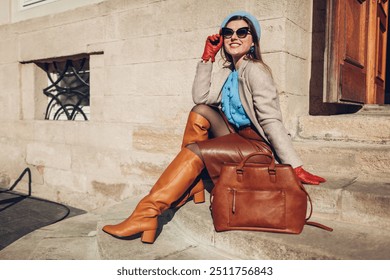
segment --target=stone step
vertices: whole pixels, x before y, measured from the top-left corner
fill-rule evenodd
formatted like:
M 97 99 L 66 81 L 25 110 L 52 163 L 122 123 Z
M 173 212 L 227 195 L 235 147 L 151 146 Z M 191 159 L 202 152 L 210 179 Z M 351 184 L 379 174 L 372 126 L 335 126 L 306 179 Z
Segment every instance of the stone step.
M 315 259 L 390 259 L 390 234 L 387 229 L 390 224 L 389 200 L 390 196 L 388 183 L 363 182 L 352 178 L 342 178 L 325 176 L 328 182 L 319 186 L 305 186 L 313 199 L 314 213 L 312 220 L 334 228 L 334 232 L 328 232 L 318 228 L 306 226 L 300 235 L 240 231 L 215 233 L 209 208 L 208 192 L 206 203 L 196 205 L 190 201 L 179 209 L 166 211 L 159 219 L 160 228 L 154 245 L 142 243 L 139 238 L 117 239 L 101 231 L 104 224 L 117 223 L 128 217 L 140 199 L 136 197 L 122 202 L 112 207 L 102 208 L 86 214 L 74 217 L 36 231 L 20 239 L 0 252 L 0 259 L 162 259 Z
M 390 176 L 389 168 L 390 164 L 390 144 L 372 144 L 352 142 L 317 140 L 294 140 L 294 146 L 301 157 L 306 168 L 318 172 L 322 172 L 342 175 L 347 176 L 354 176 L 360 178 L 385 178 L 388 180 Z
M 374 196 L 378 190 L 372 191 L 361 182 L 345 178 L 333 179 L 320 186 L 307 186 L 315 204 L 313 220 L 335 228 L 333 232 L 329 232 L 310 226 L 305 226 L 304 231 L 299 235 L 282 234 L 258 232 L 240 231 L 222 232 L 218 233 L 214 231 L 208 202 L 195 205 L 191 201 L 177 211 L 171 210 L 167 211 L 159 221 L 163 226 L 154 245 L 146 245 L 141 243 L 139 239 L 131 240 L 116 240 L 102 232 L 98 232 L 100 251 L 104 258 L 117 259 L 134 258 L 127 252 L 133 252 L 136 258 L 147 258 L 154 259 L 169 258 L 169 254 L 173 249 L 179 250 L 184 243 L 198 249 L 205 248 L 207 253 L 215 252 L 208 257 L 213 258 L 218 251 L 218 258 L 253 259 L 390 259 L 390 235 L 385 228 L 389 225 L 388 196 L 387 201 L 383 201 L 382 209 L 375 208 L 366 212 L 381 195 Z M 127 217 L 130 212 L 130 201 L 106 214 L 107 221 L 103 220 L 100 226 L 108 222 L 118 222 Z M 381 223 L 373 221 L 381 221 L 384 228 L 376 227 Z M 376 211 L 380 212 L 372 216 L 369 215 Z M 171 256 L 183 257 L 175 254 Z M 123 214 L 118 217 L 118 212 Z M 133 202 L 131 208 L 135 206 Z M 364 224 L 374 224 L 369 226 Z
M 372 226 L 377 228 L 388 229 L 390 226 L 390 182 L 379 179 L 369 181 L 364 179 L 362 180 L 357 177 L 339 177 L 333 174 L 321 174 L 328 181 L 318 186 L 312 185 L 304 185 L 311 198 L 313 203 L 313 212 L 315 216 L 334 220 L 360 224 L 361 225 Z
M 335 141 L 352 142 L 374 144 L 390 144 L 390 114 L 367 114 L 362 113 L 358 114 L 339 115 L 327 116 L 303 116 L 299 118 L 299 122 L 298 137 L 302 139 L 311 140 L 320 140 Z
M 311 220 L 322 223 L 333 228 L 334 232 L 330 232 L 311 226 L 306 226 L 300 235 L 245 231 L 215 232 L 212 223 L 212 219 L 207 204 L 196 205 L 192 203 L 189 203 L 176 212 L 173 222 L 182 231 L 186 231 L 188 236 L 194 236 L 203 244 L 210 244 L 217 249 L 223 249 L 243 259 L 275 259 L 279 260 L 322 259 L 390 259 L 390 235 L 387 230 L 374 228 L 361 225 L 338 221 L 330 220 L 315 217 Z
M 314 206 L 314 214 L 311 220 L 319 222 L 334 228 L 332 233 L 310 226 L 305 226 L 304 231 L 299 235 L 282 234 L 258 232 L 236 231 L 218 233 L 214 231 L 208 200 L 204 203 L 195 205 L 191 201 L 177 211 L 169 210 L 159 220 L 162 229 L 154 245 L 146 245 L 141 243 L 139 239 L 131 240 L 121 240 L 115 239 L 102 232 L 98 232 L 98 240 L 101 255 L 105 258 L 113 259 L 132 258 L 127 252 L 136 252 L 134 258 L 157 259 L 183 256 L 175 253 L 170 256 L 170 252 L 180 250 L 184 246 L 183 253 L 190 249 L 204 250 L 209 254 L 208 258 L 263 259 L 390 259 L 390 233 L 386 230 L 390 224 L 390 185 L 382 182 L 363 182 L 353 178 L 342 178 L 325 176 L 329 181 L 319 186 L 305 186 L 312 198 Z M 134 201 L 129 201 L 118 206 L 105 214 L 99 228 L 108 223 L 121 221 L 127 217 L 135 206 Z

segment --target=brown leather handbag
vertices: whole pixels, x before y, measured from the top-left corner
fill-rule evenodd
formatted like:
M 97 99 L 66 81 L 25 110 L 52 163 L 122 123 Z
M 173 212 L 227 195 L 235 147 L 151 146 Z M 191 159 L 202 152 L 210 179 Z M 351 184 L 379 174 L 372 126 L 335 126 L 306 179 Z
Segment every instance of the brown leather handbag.
M 311 199 L 301 183 L 296 176 L 291 166 L 284 164 L 275 164 L 274 158 L 268 154 L 258 152 L 247 155 L 240 163 L 225 163 L 222 168 L 220 176 L 211 193 L 211 210 L 214 225 L 216 232 L 232 230 L 248 230 L 297 234 L 301 233 L 305 224 L 313 225 L 332 232 L 332 229 L 321 224 L 308 221 L 312 213 L 312 206 Z M 249 158 L 256 156 L 266 156 L 272 159 L 270 164 L 252 163 L 247 162 Z M 307 218 L 307 211 L 308 199 L 310 203 L 310 212 Z

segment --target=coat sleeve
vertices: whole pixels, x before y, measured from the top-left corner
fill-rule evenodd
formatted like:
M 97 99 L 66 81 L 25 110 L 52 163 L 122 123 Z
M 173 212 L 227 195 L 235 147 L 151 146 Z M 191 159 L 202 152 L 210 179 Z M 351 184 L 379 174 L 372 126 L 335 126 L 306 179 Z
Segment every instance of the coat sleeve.
M 282 163 L 289 164 L 295 167 L 302 165 L 302 161 L 294 149 L 290 135 L 287 131 L 283 124 L 278 95 L 277 91 L 270 73 L 257 63 L 253 63 L 251 66 L 248 79 L 249 83 L 248 87 L 252 94 L 254 108 L 256 117 L 268 140 L 275 151 L 276 154 Z
M 212 75 L 213 64 L 210 62 L 205 63 L 201 62 L 200 61 L 197 65 L 196 72 L 192 88 L 192 94 L 193 102 L 196 104 L 207 104 L 208 99 L 210 92 L 210 90 Z

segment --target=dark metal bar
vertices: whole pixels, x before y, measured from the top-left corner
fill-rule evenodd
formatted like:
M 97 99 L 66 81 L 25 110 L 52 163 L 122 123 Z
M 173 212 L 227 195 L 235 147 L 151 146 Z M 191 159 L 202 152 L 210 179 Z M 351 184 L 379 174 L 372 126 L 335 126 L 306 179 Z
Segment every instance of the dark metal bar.
M 32 179 L 31 172 L 30 168 L 26 168 L 21 174 L 11 187 L 10 186 L 9 191 L 12 191 L 17 185 L 19 183 L 26 173 L 28 174 L 28 196 L 31 196 L 31 187 Z
M 90 98 L 89 71 L 89 58 L 83 57 L 85 58 L 73 59 L 75 60 L 69 59 L 65 61 L 55 62 L 45 62 L 43 68 L 46 72 L 49 80 L 51 84 L 47 87 L 43 89 L 43 93 L 50 98 L 45 114 L 45 119 L 51 119 L 58 120 L 61 116 L 65 115 L 67 120 L 76 120 L 77 115 L 81 115 L 85 121 L 89 119 L 83 110 L 84 106 L 89 106 Z M 54 80 L 52 74 L 55 74 L 56 78 Z

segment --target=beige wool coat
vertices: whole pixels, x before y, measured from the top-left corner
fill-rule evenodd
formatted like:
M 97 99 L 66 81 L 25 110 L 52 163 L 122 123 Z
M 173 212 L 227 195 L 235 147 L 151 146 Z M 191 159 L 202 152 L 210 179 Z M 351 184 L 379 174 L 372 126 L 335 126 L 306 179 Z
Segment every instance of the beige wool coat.
M 244 60 L 238 70 L 239 82 L 239 95 L 244 109 L 251 121 L 258 131 L 261 136 L 271 145 L 275 152 L 281 163 L 290 164 L 294 168 L 302 165 L 302 161 L 293 147 L 291 137 L 282 122 L 282 118 L 277 91 L 270 73 L 260 64 L 249 60 Z M 217 72 L 213 73 L 213 63 L 209 62 L 205 63 L 199 61 L 197 68 L 192 90 L 192 96 L 195 104 L 204 104 L 216 106 L 221 106 L 222 88 L 227 78 L 231 72 L 230 68 L 225 67 Z

